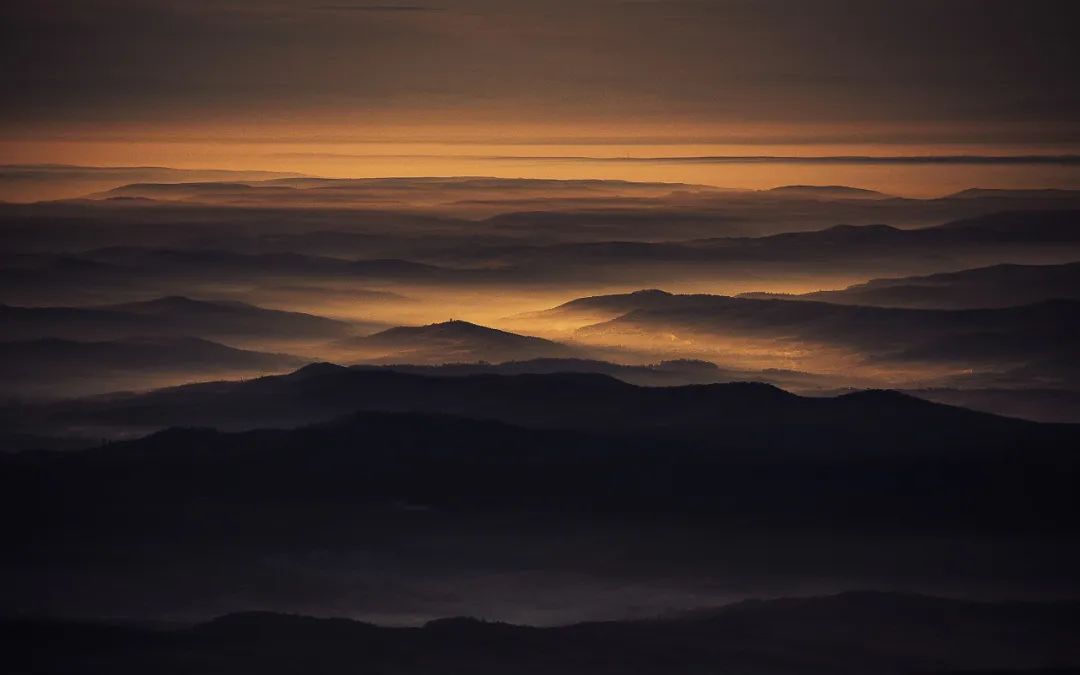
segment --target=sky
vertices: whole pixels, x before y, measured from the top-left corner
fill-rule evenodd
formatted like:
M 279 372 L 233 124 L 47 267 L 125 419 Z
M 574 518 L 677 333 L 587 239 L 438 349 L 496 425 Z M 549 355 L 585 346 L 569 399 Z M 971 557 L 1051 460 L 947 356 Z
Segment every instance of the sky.
M 918 0 L 903 2 L 734 0 L 442 0 L 368 4 L 315 0 L 34 0 L 0 7 L 0 163 L 58 163 L 292 170 L 327 175 L 409 175 L 478 173 L 675 180 L 767 182 L 775 175 L 842 180 L 860 175 L 926 192 L 930 170 L 887 162 L 873 167 L 781 163 L 769 169 L 669 161 L 681 157 L 987 156 L 1072 155 L 1080 144 L 1080 93 L 1074 78 L 1080 55 L 1070 1 Z M 1078 180 L 1075 161 L 1034 164 L 1012 161 L 980 165 L 974 178 L 1067 187 Z

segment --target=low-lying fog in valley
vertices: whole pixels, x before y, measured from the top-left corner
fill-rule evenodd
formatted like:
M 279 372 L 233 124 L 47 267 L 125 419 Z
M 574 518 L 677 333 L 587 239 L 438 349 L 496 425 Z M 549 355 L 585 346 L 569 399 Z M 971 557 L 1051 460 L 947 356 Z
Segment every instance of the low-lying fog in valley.
M 681 184 L 507 179 L 326 179 L 215 174 L 212 182 L 119 182 L 141 174 L 114 170 L 114 185 L 78 199 L 1 206 L 4 249 L 0 272 L 5 332 L 2 391 L 11 398 L 28 401 L 287 372 L 307 363 L 448 366 L 464 363 L 518 372 L 601 369 L 633 382 L 615 366 L 664 370 L 663 385 L 754 380 L 813 395 L 868 388 L 904 389 L 926 398 L 1037 420 L 1078 421 L 1074 303 L 1080 300 L 1080 237 L 1075 233 L 1080 193 L 1063 190 L 968 190 L 934 199 L 911 199 L 847 187 L 796 186 L 754 191 Z M 22 169 L 40 183 L 77 180 L 80 169 Z

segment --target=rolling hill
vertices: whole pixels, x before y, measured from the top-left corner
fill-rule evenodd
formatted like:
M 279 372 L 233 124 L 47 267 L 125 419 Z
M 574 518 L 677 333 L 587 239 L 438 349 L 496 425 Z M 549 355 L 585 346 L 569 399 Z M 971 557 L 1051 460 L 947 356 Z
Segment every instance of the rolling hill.
M 575 348 L 545 339 L 503 331 L 459 320 L 414 327 L 410 326 L 396 327 L 367 336 L 351 338 L 339 342 L 338 345 L 354 353 L 356 361 L 426 364 L 484 362 L 497 362 L 543 358 L 566 358 L 581 354 Z
M 267 309 L 239 302 L 199 300 L 181 296 L 169 296 L 146 301 L 90 307 L 28 307 L 0 306 L 0 316 L 5 324 L 6 337 L 10 340 L 29 340 L 49 338 L 80 340 L 111 340 L 137 337 L 187 335 L 216 339 L 245 338 L 286 339 L 332 339 L 348 335 L 354 329 L 348 323 L 308 314 Z
M 807 300 L 835 303 L 893 307 L 959 309 L 1014 306 L 1055 299 L 1080 300 L 1080 262 L 1059 265 L 1021 265 L 1003 264 L 968 270 L 922 276 L 885 279 L 876 279 L 840 290 L 820 291 L 796 295 L 761 293 L 745 293 L 738 297 L 762 299 Z

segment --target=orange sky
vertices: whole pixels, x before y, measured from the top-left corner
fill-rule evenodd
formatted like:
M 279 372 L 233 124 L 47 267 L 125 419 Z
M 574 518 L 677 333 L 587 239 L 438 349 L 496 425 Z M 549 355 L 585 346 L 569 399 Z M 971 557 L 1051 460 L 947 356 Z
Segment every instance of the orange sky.
M 768 187 L 785 183 L 845 183 L 913 195 L 934 195 L 965 187 L 1077 187 L 1076 162 L 1052 164 L 980 163 L 722 164 L 626 160 L 696 156 L 1074 155 L 1080 143 L 1080 100 L 1073 65 L 1080 55 L 1060 1 L 975 0 L 856 3 L 840 0 L 796 4 L 779 0 L 451 0 L 436 3 L 322 4 L 288 0 L 43 0 L 0 8 L 0 63 L 9 75 L 0 85 L 0 162 L 286 170 L 333 176 L 484 174 L 488 175 L 681 181 L 737 187 Z M 604 162 L 568 158 L 622 158 Z

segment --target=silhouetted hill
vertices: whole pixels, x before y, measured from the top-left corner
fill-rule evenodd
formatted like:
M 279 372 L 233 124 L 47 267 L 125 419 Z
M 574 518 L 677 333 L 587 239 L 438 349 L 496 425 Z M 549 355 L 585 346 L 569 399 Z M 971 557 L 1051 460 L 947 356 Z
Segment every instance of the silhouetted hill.
M 623 294 L 593 296 L 575 299 L 551 309 L 523 314 L 512 318 L 518 319 L 553 318 L 564 316 L 576 317 L 586 320 L 597 317 L 612 318 L 640 309 L 661 309 L 670 306 L 676 295 L 657 289 L 646 289 Z
M 555 592 L 573 616 L 592 603 L 606 617 L 631 611 L 590 579 L 626 578 L 633 601 L 661 607 L 701 605 L 719 568 L 739 578 L 798 585 L 807 573 L 850 588 L 853 579 L 920 588 L 943 582 L 958 590 L 974 580 L 1002 592 L 1073 592 L 1077 495 L 1077 428 L 1001 420 L 881 391 L 813 401 L 755 385 L 647 389 L 645 405 L 633 401 L 637 388 L 600 377 L 421 378 L 365 372 L 357 385 L 397 406 L 404 377 L 451 385 L 446 394 L 478 407 L 476 388 L 487 389 L 488 421 L 422 413 L 359 413 L 309 427 L 234 432 L 179 428 L 76 452 L 28 452 L 0 457 L 0 518 L 17 546 L 6 554 L 0 592 L 6 612 L 165 616 L 183 610 L 218 613 L 239 608 L 346 608 L 367 615 L 446 616 L 448 611 L 486 611 L 500 617 L 517 607 L 546 607 Z M 313 398 L 329 408 L 347 389 L 326 387 L 326 378 L 353 372 L 320 364 L 279 379 L 299 391 L 276 409 L 269 395 L 257 403 L 277 427 L 288 422 L 279 412 Z M 523 404 L 563 418 L 573 430 L 496 422 Z M 201 391 L 199 409 L 218 412 L 230 404 L 209 384 L 183 388 Z M 665 601 L 663 589 L 675 568 L 694 594 Z M 153 424 L 156 416 L 146 397 L 126 397 L 137 422 Z M 409 411 L 435 407 L 437 395 L 412 392 Z M 50 429 L 60 428 L 63 410 L 51 407 Z M 774 572 L 777 559 L 799 573 L 794 577 Z M 520 388 L 538 393 L 523 400 Z
M 315 364 L 290 374 L 242 381 L 193 384 L 134 396 L 60 403 L 33 410 L 21 409 L 12 424 L 24 425 L 47 424 L 52 431 L 70 425 L 82 428 L 161 428 L 171 426 L 207 426 L 229 429 L 288 426 L 326 420 L 358 410 L 438 413 L 501 421 L 534 427 L 592 429 L 614 431 L 665 430 L 669 433 L 702 433 L 710 429 L 752 429 L 759 425 L 797 425 L 881 432 L 888 428 L 902 435 L 934 432 L 944 434 L 1007 432 L 1023 433 L 1028 424 L 932 403 L 893 392 L 864 392 L 832 398 L 804 398 L 764 384 L 740 383 L 655 388 L 637 387 L 602 375 L 578 373 L 541 375 L 434 377 L 366 368 Z
M 760 293 L 747 293 L 738 296 L 757 299 L 810 300 L 837 303 L 890 307 L 957 308 L 1007 307 L 1055 299 L 1080 299 L 1080 262 L 1060 265 L 996 265 L 982 268 L 923 276 L 873 280 L 841 290 L 812 292 L 798 295 Z
M 1067 242 L 1080 240 L 1080 212 L 1074 209 L 1056 209 L 1035 211 L 1002 211 L 948 222 L 938 226 L 916 231 L 923 232 L 931 232 L 942 238 L 954 236 L 959 232 L 964 236 L 981 235 L 987 238 L 996 237 L 1018 241 L 1054 241 Z M 1080 191 L 1072 194 L 1080 196 Z
M 170 296 L 147 301 L 92 307 L 14 307 L 0 304 L 0 316 L 5 324 L 8 339 L 68 338 L 81 340 L 126 338 L 154 335 L 166 336 L 192 335 L 222 339 L 234 338 L 301 339 L 342 337 L 352 330 L 348 323 L 302 313 L 267 309 L 239 302 L 198 300 L 180 296 Z
M 338 248 L 321 239 L 290 233 L 299 248 L 264 241 L 265 236 L 205 226 L 194 242 L 174 235 L 149 235 L 135 224 L 121 230 L 129 235 L 124 245 L 91 250 L 93 240 L 84 242 L 78 253 L 50 253 L 0 266 L 0 286 L 38 293 L 73 287 L 130 289 L 133 280 L 162 294 L 197 294 L 204 286 L 265 280 L 348 281 L 433 284 L 526 284 L 542 282 L 617 282 L 621 284 L 660 285 L 679 279 L 745 279 L 748 274 L 806 275 L 821 274 L 867 277 L 891 274 L 920 274 L 1003 262 L 1039 264 L 1071 262 L 1080 258 L 1080 237 L 1075 210 L 1008 213 L 963 225 L 905 229 L 883 225 L 848 225 L 760 237 L 714 237 L 714 229 L 702 224 L 694 236 L 678 241 L 659 241 L 670 218 L 661 213 L 638 213 L 634 221 L 642 232 L 624 236 L 617 226 L 583 237 L 577 215 L 546 211 L 543 217 L 559 219 L 574 236 L 558 232 L 541 236 L 531 224 L 524 235 L 466 229 L 455 220 L 428 237 L 404 236 L 401 230 L 414 227 L 425 234 L 437 225 L 407 223 L 385 234 L 364 236 Z M 61 241 L 82 241 L 90 230 L 67 222 L 27 225 L 25 219 L 12 217 L 13 225 L 4 232 L 14 247 L 24 240 L 35 250 L 51 250 L 43 232 L 52 225 Z M 119 237 L 105 226 L 117 215 L 101 216 L 102 241 Z M 305 249 L 339 256 L 364 255 L 361 260 L 295 253 Z M 891 200 L 848 200 L 852 203 L 874 203 Z M 155 212 L 147 218 L 176 218 Z
M 454 363 L 463 362 L 525 360 L 539 358 L 560 358 L 574 356 L 577 352 L 572 347 L 541 338 L 516 334 L 458 320 L 414 327 L 408 326 L 396 327 L 367 336 L 351 338 L 340 342 L 339 345 L 355 351 L 357 360 L 416 363 Z
M 384 366 L 369 366 L 416 374 L 440 376 L 455 376 L 489 374 L 510 375 L 535 374 L 580 373 L 604 374 L 638 386 L 665 386 L 695 384 L 705 384 L 728 381 L 753 379 L 748 372 L 724 370 L 710 362 L 685 359 L 667 361 L 645 365 L 628 365 L 595 360 L 572 358 L 538 358 L 520 361 L 509 361 L 501 363 L 450 363 L 439 365 L 424 365 L 392 363 Z M 812 376 L 799 373 L 777 372 L 769 374 L 778 379 L 789 377 L 794 379 L 804 376 L 809 380 Z M 762 378 L 766 376 L 762 373 L 755 373 Z
M 159 383 L 154 378 L 164 374 L 183 375 L 196 378 L 216 374 L 280 372 L 301 364 L 304 360 L 290 355 L 241 350 L 198 338 L 184 337 L 156 337 L 118 341 L 86 342 L 52 338 L 2 343 L 0 351 L 0 390 L 9 395 L 76 395 L 114 390 L 119 386 L 136 386 L 141 380 L 143 388 Z
M 774 188 L 764 191 L 770 194 L 801 197 L 835 199 L 889 199 L 893 196 L 873 190 L 839 185 L 788 185 Z
M 892 362 L 949 363 L 1005 369 L 1026 366 L 1048 378 L 1056 375 L 1039 363 L 1068 360 L 1078 356 L 1071 336 L 1079 329 L 1080 301 L 1056 300 L 1008 308 L 957 310 L 940 310 L 874 307 L 817 302 L 702 295 L 666 295 L 651 293 L 643 296 L 629 295 L 598 296 L 565 304 L 536 316 L 557 318 L 576 317 L 585 322 L 614 317 L 579 329 L 576 334 L 583 340 L 612 342 L 643 335 L 672 336 L 699 341 L 732 337 L 848 349 L 873 359 Z M 1072 373 L 1057 372 L 1064 379 Z
M 255 180 L 300 176 L 302 174 L 261 171 L 196 170 L 159 167 L 98 167 L 52 164 L 23 164 L 19 165 L 0 165 L 0 197 L 19 201 L 70 198 L 139 181 L 155 181 L 166 182 L 230 180 L 234 181 Z
M 667 222 L 657 215 L 653 234 L 636 240 L 598 233 L 586 241 L 577 241 L 559 231 L 549 236 L 557 243 L 520 242 L 478 247 L 469 255 L 443 258 L 447 263 L 496 266 L 505 282 L 532 279 L 615 281 L 625 284 L 660 285 L 680 280 L 722 280 L 742 283 L 758 274 L 778 279 L 791 279 L 798 270 L 801 282 L 818 274 L 825 278 L 923 274 L 1009 262 L 1025 264 L 1060 264 L 1080 259 L 1080 230 L 1076 210 L 1006 212 L 930 227 L 907 229 L 882 224 L 838 225 L 811 231 L 799 231 L 755 237 L 718 237 L 662 241 L 654 233 Z M 562 219 L 564 227 L 577 233 L 577 214 L 546 213 L 544 219 Z
M 1000 387 L 996 388 L 941 388 L 906 390 L 905 393 L 924 399 L 1005 416 L 1021 418 L 1039 422 L 1060 423 L 1080 423 L 1080 391 L 1069 389 L 1014 388 Z
M 979 188 L 970 188 L 946 196 L 944 199 L 983 199 L 987 198 L 1000 199 L 1029 199 L 1033 198 L 1044 199 L 1054 199 L 1075 200 L 1080 197 L 1080 191 L 1059 189 L 1001 189 Z
M 709 615 L 642 621 L 585 623 L 543 629 L 465 619 L 433 621 L 421 628 L 386 628 L 343 619 L 324 619 L 262 612 L 231 615 L 185 629 L 160 630 L 69 621 L 6 621 L 0 629 L 15 651 L 8 655 L 16 667 L 42 672 L 144 673 L 148 667 L 160 673 L 293 673 L 301 663 L 305 672 L 319 675 L 356 671 L 387 673 L 505 673 L 508 668 L 523 674 L 672 673 L 736 672 L 747 675 L 909 675 L 948 671 L 1068 675 L 1079 671 L 1080 653 L 1071 637 L 1080 627 L 1080 612 L 1075 603 L 980 603 L 883 593 L 849 593 L 835 596 L 750 602 L 720 608 Z

